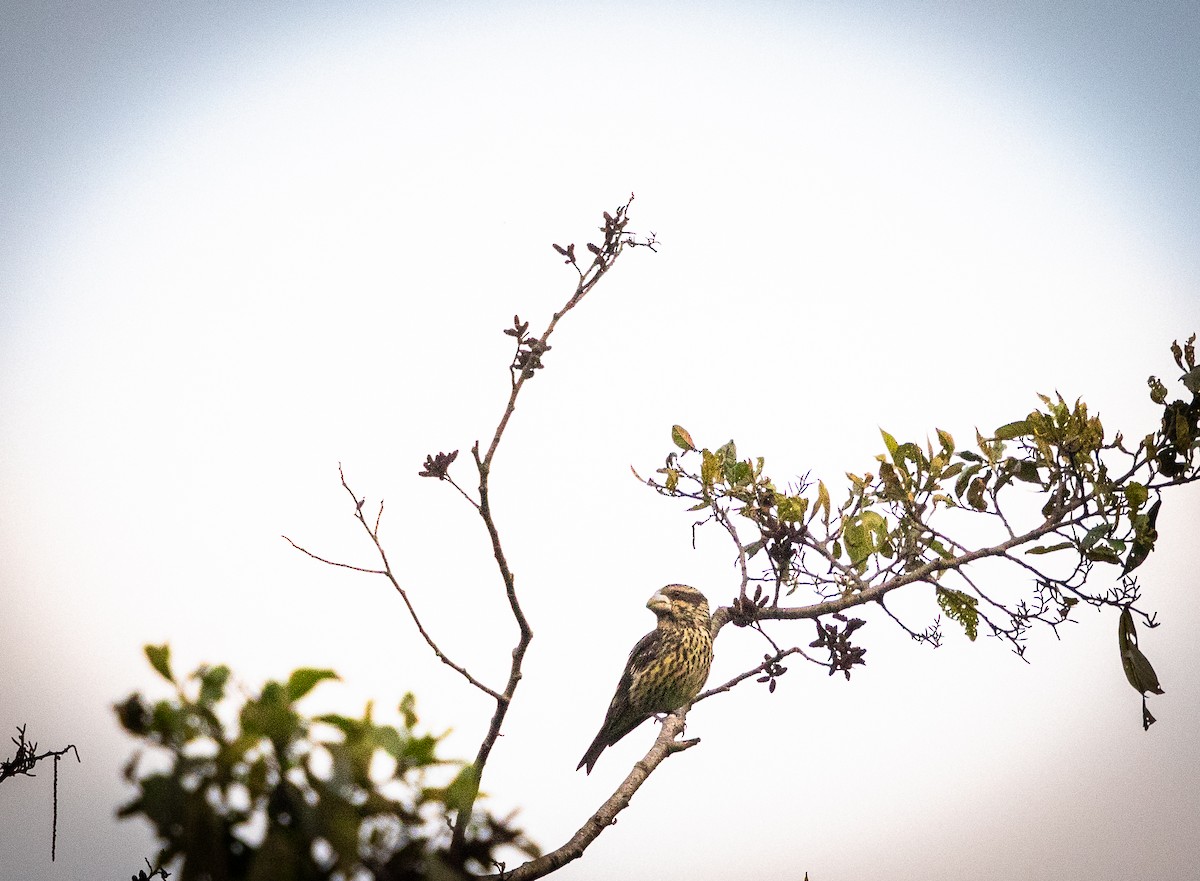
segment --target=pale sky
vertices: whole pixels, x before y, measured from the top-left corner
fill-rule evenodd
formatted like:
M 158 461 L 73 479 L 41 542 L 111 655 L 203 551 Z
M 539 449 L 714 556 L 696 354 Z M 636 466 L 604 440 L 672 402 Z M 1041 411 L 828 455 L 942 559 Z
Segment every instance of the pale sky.
M 346 680 L 317 690 L 309 711 L 391 706 L 410 689 L 429 729 L 454 728 L 446 754 L 472 756 L 491 707 L 427 653 L 386 583 L 319 566 L 288 548 L 281 532 L 328 556 L 370 562 L 336 479 L 340 461 L 359 494 L 388 500 L 384 537 L 431 631 L 482 680 L 501 682 L 514 635 L 479 523 L 453 490 L 416 476 L 425 455 L 489 436 L 504 404 L 512 313 L 540 328 L 573 287 L 550 242 L 586 242 L 601 214 L 634 193 L 633 226 L 659 234 L 660 253 L 632 252 L 560 328 L 545 370 L 527 390 L 498 459 L 493 485 L 499 522 L 535 634 L 523 684 L 483 783 L 497 811 L 519 806 L 526 831 L 547 850 L 563 843 L 613 789 L 654 738 L 648 724 L 605 753 L 590 778 L 573 770 L 600 722 L 630 646 L 654 623 L 643 603 L 658 585 L 686 581 L 726 604 L 738 585 L 726 542 L 702 531 L 693 552 L 689 514 L 634 481 L 660 464 L 676 422 L 709 447 L 735 437 L 743 454 L 764 456 L 779 482 L 809 470 L 833 488 L 883 450 L 877 428 L 917 441 L 941 427 L 964 439 L 1025 415 L 1043 392 L 1084 397 L 1109 428 L 1136 438 L 1156 427 L 1145 376 L 1175 377 L 1167 346 L 1200 328 L 1200 14 L 1192 4 L 932 4 L 720 3 L 695 5 L 345 3 L 326 11 L 291 3 L 5 5 L 0 24 L 0 726 L 25 724 L 44 747 L 76 742 L 84 763 L 60 766 L 58 863 L 49 863 L 50 772 L 0 786 L 0 876 L 27 879 L 126 878 L 156 852 L 147 829 L 112 814 L 132 793 L 118 775 L 134 744 L 119 732 L 109 705 L 136 689 L 161 696 L 140 646 L 170 640 L 180 669 L 224 661 L 252 688 L 297 666 L 333 666 Z M 687 730 L 703 744 L 668 761 L 564 879 L 790 877 L 817 880 L 1187 878 L 1200 861 L 1200 691 L 1193 549 L 1200 494 L 1169 493 L 1159 520 L 1160 548 L 1140 570 L 1147 600 L 1165 624 L 1141 637 L 1165 687 L 1148 734 L 1116 653 L 1116 615 L 1082 611 L 1062 639 L 1035 633 L 1026 666 L 991 639 L 926 650 L 874 615 L 861 634 L 869 662 L 849 683 L 797 662 L 772 696 L 752 684 L 696 707 Z M 767 645 L 731 627 L 718 639 L 713 684 L 759 662 Z M 912 593 L 903 609 L 918 628 L 937 614 L 933 597 Z M 777 642 L 808 644 L 811 624 L 768 627 Z M 1024 576 L 997 570 L 990 585 L 1016 596 Z

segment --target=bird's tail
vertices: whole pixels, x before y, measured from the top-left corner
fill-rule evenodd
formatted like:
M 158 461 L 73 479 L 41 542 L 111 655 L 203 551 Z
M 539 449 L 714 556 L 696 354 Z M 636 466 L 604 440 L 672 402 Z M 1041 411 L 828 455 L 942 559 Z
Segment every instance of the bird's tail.
M 609 745 L 605 737 L 605 732 L 601 731 L 589 747 L 578 765 L 576 770 L 586 767 L 586 771 L 589 775 L 594 765 L 603 751 Z

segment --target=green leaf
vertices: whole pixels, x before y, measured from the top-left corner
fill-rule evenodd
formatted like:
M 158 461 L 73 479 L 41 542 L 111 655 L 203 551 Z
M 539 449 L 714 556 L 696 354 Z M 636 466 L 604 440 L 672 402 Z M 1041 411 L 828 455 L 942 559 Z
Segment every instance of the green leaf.
M 404 742 L 404 759 L 407 766 L 417 768 L 425 767 L 439 763 L 435 753 L 439 739 L 431 735 L 426 735 L 419 737 L 411 737 Z
M 152 712 L 152 729 L 168 741 L 177 741 L 184 742 L 191 739 L 187 730 L 187 718 L 183 709 L 165 700 L 161 700 L 155 703 Z
M 843 539 L 847 553 L 853 566 L 859 567 L 861 571 L 865 566 L 865 562 L 871 554 L 883 550 L 887 540 L 887 521 L 875 511 L 865 511 L 849 520 L 845 525 L 843 531 Z
M 398 708 L 404 720 L 405 727 L 410 730 L 416 726 L 418 722 L 418 717 L 415 708 L 415 696 L 410 692 L 406 692 L 401 701 Z
M 879 467 L 880 478 L 884 485 L 883 497 L 888 500 L 899 501 L 907 498 L 907 494 L 901 485 L 895 468 L 887 462 L 882 462 Z
M 1132 511 L 1137 511 L 1145 504 L 1148 499 L 1148 491 L 1145 485 L 1135 482 L 1131 482 L 1124 487 L 1124 492 L 1127 503 Z
M 1040 484 L 1041 480 L 1036 463 L 1031 460 L 1020 460 L 1012 472 L 1013 476 L 1021 481 Z
M 1180 378 L 1186 388 L 1195 395 L 1200 393 L 1200 366 L 1190 370 Z
M 918 446 L 911 442 L 906 442 L 899 445 L 894 452 L 894 457 L 898 466 L 902 466 L 903 461 L 907 459 L 922 468 L 926 464 L 924 455 Z
M 943 449 L 947 455 L 953 454 L 955 447 L 954 440 L 951 434 L 941 429 L 936 429 L 936 432 Z
M 962 625 L 969 640 L 975 641 L 978 633 L 978 623 L 977 598 L 963 592 L 939 586 L 936 590 L 937 602 L 948 617 Z
M 934 539 L 929 542 L 929 547 L 937 553 L 942 559 L 946 560 L 953 559 L 953 554 L 939 539 Z
M 374 732 L 376 745 L 386 753 L 398 760 L 402 757 L 406 739 L 394 726 L 378 726 Z
M 1128 608 L 1122 611 L 1119 621 L 1118 637 L 1123 669 L 1129 682 L 1133 688 L 1144 695 L 1147 691 L 1158 695 L 1165 693 L 1159 683 L 1157 675 L 1149 661 L 1139 648 L 1137 635 L 1132 616 Z
M 969 505 L 974 509 L 978 511 L 987 511 L 987 502 L 984 496 L 987 482 L 985 478 L 979 477 L 975 477 L 971 482 L 967 492 L 967 500 Z
M 857 566 L 865 562 L 871 551 L 871 545 L 867 531 L 860 522 L 852 521 L 845 526 L 843 535 L 847 552 L 849 556 L 851 565 Z
M 144 651 L 149 662 L 155 671 L 168 681 L 174 683 L 174 679 L 170 664 L 170 651 L 169 644 L 165 643 L 161 646 L 145 645 Z
M 777 500 L 778 517 L 785 522 L 803 522 L 810 501 L 803 497 L 785 496 Z
M 735 442 L 732 438 L 730 441 L 718 448 L 716 455 L 722 459 L 722 463 L 724 467 L 729 467 L 738 460 Z
M 831 503 L 829 494 L 823 482 L 819 480 L 816 506 L 814 510 L 814 517 L 818 509 L 823 511 L 823 516 L 826 523 L 827 523 L 830 515 Z
M 983 467 L 983 463 L 976 463 L 967 467 L 959 474 L 955 484 L 955 494 L 961 499 L 965 492 L 970 481 Z
M 1102 523 L 1087 532 L 1080 544 L 1080 549 L 1086 551 L 1093 547 L 1100 539 L 1108 534 L 1111 530 L 1111 525 Z
M 304 696 L 320 682 L 327 679 L 338 679 L 337 674 L 332 670 L 327 669 L 299 668 L 290 674 L 287 685 L 287 690 L 289 702 L 295 702 Z
M 265 684 L 261 696 L 256 700 L 248 700 L 243 706 L 239 714 L 239 720 L 243 732 L 253 737 L 265 737 L 276 743 L 285 743 L 295 738 L 303 736 L 303 725 L 298 714 L 290 709 L 285 687 L 277 682 L 271 681 Z
M 220 701 L 224 695 L 226 686 L 231 674 L 230 668 L 225 665 L 218 665 L 211 668 L 203 668 L 193 675 L 200 679 L 201 684 L 198 701 L 201 705 L 210 707 Z
M 724 468 L 724 476 L 727 483 L 732 487 L 740 487 L 744 486 L 752 480 L 752 465 L 748 462 L 735 460 L 731 462 L 727 461 Z
M 889 454 L 892 456 L 894 460 L 898 444 L 895 438 L 886 431 L 881 428 L 879 430 Z
M 1046 554 L 1074 547 L 1073 543 L 1069 541 L 1065 541 L 1048 546 L 1038 546 L 1025 550 L 1025 554 L 1036 555 Z
M 1160 405 L 1164 404 L 1168 393 L 1166 388 L 1158 377 L 1154 376 L 1150 376 L 1147 381 L 1150 388 L 1150 395 L 1154 403 Z
M 467 764 L 459 773 L 446 789 L 444 798 L 447 807 L 460 813 L 469 810 L 478 794 L 479 780 L 473 764 Z
M 356 736 L 361 730 L 362 726 L 359 721 L 345 715 L 332 713 L 330 714 L 324 714 L 314 717 L 314 721 L 323 723 L 334 727 L 341 731 L 346 737 Z
M 1111 547 L 1107 545 L 1099 545 L 1084 552 L 1087 559 L 1097 562 L 1102 562 L 1112 564 L 1121 564 L 1120 558 L 1116 551 Z
M 680 425 L 674 425 L 672 428 L 671 437 L 676 446 L 685 451 L 692 451 L 696 449 L 692 438 L 689 432 Z
M 722 473 L 722 460 L 715 454 L 706 449 L 702 451 L 701 474 L 701 479 L 703 487 L 707 489 L 712 489 L 718 476 Z
M 666 473 L 665 487 L 668 492 L 674 492 L 677 488 L 680 475 L 679 469 L 675 468 L 662 469 Z
M 995 438 L 999 440 L 1011 440 L 1034 433 L 1027 420 L 1019 420 L 1007 424 L 997 429 L 995 433 Z
M 875 511 L 864 511 L 860 516 L 861 521 L 869 531 L 880 537 L 886 536 L 886 521 L 884 517 Z

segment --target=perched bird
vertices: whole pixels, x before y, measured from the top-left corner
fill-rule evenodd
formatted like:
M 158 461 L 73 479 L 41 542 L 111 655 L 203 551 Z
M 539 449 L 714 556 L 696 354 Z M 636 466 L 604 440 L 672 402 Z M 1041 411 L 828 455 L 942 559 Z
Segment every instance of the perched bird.
M 647 601 L 647 606 L 658 618 L 656 629 L 645 635 L 632 650 L 601 729 L 576 768 L 586 767 L 589 774 L 602 751 L 617 742 L 652 715 L 672 711 L 690 702 L 700 691 L 708 676 L 713 654 L 709 612 L 706 597 L 696 589 L 687 585 L 673 584 L 660 589 Z

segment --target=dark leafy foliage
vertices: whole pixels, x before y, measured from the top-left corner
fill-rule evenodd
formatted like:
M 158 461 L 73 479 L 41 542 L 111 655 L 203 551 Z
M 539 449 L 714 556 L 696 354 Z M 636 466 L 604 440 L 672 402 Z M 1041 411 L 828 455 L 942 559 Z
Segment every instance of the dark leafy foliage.
M 296 704 L 324 680 L 337 678 L 334 671 L 308 668 L 294 670 L 285 682 L 268 681 L 259 694 L 244 698 L 231 725 L 221 722 L 235 714 L 227 689 L 232 674 L 226 665 L 202 666 L 183 681 L 171 671 L 169 647 L 165 645 L 145 648 L 152 667 L 175 688 L 173 697 L 149 703 L 137 692 L 115 707 L 121 725 L 143 745 L 124 769 L 126 779 L 139 788 L 136 797 L 117 811 L 120 818 L 142 817 L 151 823 L 162 845 L 161 864 L 178 860 L 180 881 L 284 881 L 453 879 L 498 866 L 498 850 L 505 846 L 532 857 L 540 852 L 511 821 L 478 811 L 470 820 L 465 847 L 453 860 L 449 854 L 449 820 L 476 796 L 477 776 L 470 765 L 437 757 L 441 736 L 418 732 L 414 697 L 407 693 L 399 704 L 402 726 L 376 724 L 369 703 L 360 719 L 336 714 L 306 716 Z M 449 785 L 432 785 L 426 775 L 433 770 L 450 779 Z M 142 771 L 144 748 L 154 754 L 153 770 Z

